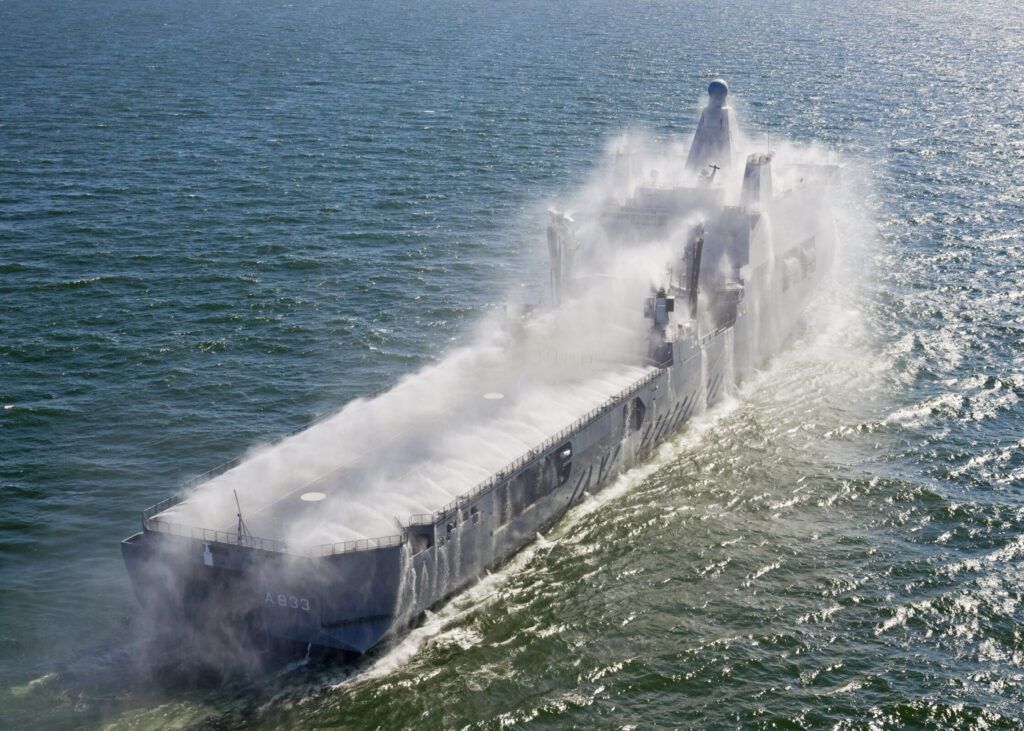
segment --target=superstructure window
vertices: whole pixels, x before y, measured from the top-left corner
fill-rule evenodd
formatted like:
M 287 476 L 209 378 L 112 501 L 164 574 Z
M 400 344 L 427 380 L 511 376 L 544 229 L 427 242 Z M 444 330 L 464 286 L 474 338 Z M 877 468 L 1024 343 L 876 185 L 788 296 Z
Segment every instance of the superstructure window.
M 549 458 L 557 480 L 557 486 L 561 486 L 567 482 L 572 472 L 572 461 L 573 451 L 571 442 L 566 442 L 557 449 Z

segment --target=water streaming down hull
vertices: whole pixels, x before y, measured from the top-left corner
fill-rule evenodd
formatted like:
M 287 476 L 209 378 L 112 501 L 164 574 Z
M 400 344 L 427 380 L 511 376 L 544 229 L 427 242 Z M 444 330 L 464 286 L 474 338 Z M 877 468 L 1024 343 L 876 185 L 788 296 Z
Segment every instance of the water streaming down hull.
M 553 212 L 548 236 L 554 309 L 511 326 L 372 400 L 353 402 L 340 413 L 281 443 L 199 480 L 186 491 L 143 512 L 143 530 L 122 542 L 123 554 L 140 603 L 158 622 L 258 634 L 363 653 L 527 544 L 576 502 L 628 467 L 785 344 L 807 300 L 830 266 L 836 241 L 828 194 L 838 168 L 828 164 L 781 165 L 769 155 L 752 154 L 737 166 L 738 142 L 717 130 L 709 143 L 701 125 L 688 158 L 709 161 L 707 170 L 681 170 L 673 185 L 630 185 L 622 199 L 606 198 L 568 216 Z M 624 285 L 585 275 L 619 273 Z M 712 116 L 729 112 L 712 93 Z M 585 332 L 566 354 L 567 333 Z M 623 256 L 642 264 L 630 275 Z M 625 165 L 649 179 L 635 159 Z

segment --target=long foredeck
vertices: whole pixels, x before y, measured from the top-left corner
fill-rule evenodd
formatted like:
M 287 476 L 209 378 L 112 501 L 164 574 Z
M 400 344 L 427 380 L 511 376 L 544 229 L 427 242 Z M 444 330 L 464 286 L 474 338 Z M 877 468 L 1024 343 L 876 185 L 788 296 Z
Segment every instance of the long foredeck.
M 370 453 L 346 454 L 329 468 L 309 478 L 309 469 L 299 462 L 293 465 L 293 480 L 280 482 L 275 494 L 255 510 L 246 511 L 246 497 L 240 497 L 245 530 L 240 537 L 236 512 L 208 509 L 213 500 L 223 506 L 226 497 L 249 496 L 254 491 L 238 489 L 263 475 L 269 483 L 284 466 L 269 463 L 285 460 L 288 454 L 306 454 L 295 442 L 319 443 L 334 433 L 329 420 L 293 436 L 253 457 L 230 464 L 192 485 L 191 490 L 144 511 L 143 519 L 146 530 L 184 535 L 207 541 L 245 545 L 263 550 L 323 555 L 399 545 L 403 525 L 433 522 L 513 474 L 654 379 L 660 371 L 652 366 L 617 366 L 580 381 L 558 383 L 551 389 L 540 389 L 540 398 L 558 396 L 559 407 L 530 411 L 530 407 L 495 390 L 477 395 L 487 413 L 466 429 L 456 425 L 446 430 L 431 430 L 433 449 L 424 450 L 418 460 L 407 460 L 400 470 L 385 470 L 384 480 L 368 471 L 374 463 L 386 465 L 390 450 L 410 449 L 415 428 L 400 429 L 377 441 Z M 383 398 L 402 397 L 400 387 Z

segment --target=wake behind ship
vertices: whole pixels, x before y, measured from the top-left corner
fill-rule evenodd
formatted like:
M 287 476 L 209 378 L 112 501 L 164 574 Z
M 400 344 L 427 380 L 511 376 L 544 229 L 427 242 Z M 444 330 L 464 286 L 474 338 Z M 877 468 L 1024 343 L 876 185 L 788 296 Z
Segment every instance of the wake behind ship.
M 495 324 L 477 342 L 372 399 L 354 401 L 337 414 L 278 443 L 197 479 L 183 493 L 143 511 L 143 530 L 122 542 L 123 555 L 142 607 L 160 622 L 260 635 L 363 653 L 519 550 L 578 501 L 633 464 L 787 342 L 811 293 L 830 267 L 836 242 L 829 195 L 838 168 L 832 164 L 783 162 L 767 151 L 744 155 L 724 82 L 715 80 L 687 157 L 663 155 L 654 163 L 626 146 L 617 152 L 605 186 L 568 212 L 551 212 L 548 230 L 552 308 Z

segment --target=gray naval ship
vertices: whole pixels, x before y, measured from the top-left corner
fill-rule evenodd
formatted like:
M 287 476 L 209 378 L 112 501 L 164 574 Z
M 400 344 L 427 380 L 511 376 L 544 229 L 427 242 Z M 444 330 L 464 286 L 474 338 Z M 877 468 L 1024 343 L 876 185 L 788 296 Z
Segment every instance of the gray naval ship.
M 392 636 L 531 542 L 576 503 L 631 466 L 787 343 L 811 294 L 832 263 L 836 237 L 829 199 L 839 168 L 824 162 L 787 163 L 774 154 L 743 151 L 724 81 L 715 80 L 689 150 L 670 175 L 657 175 L 627 149 L 619 151 L 611 168 L 620 189 L 569 212 L 551 212 L 547 231 L 553 307 L 524 320 L 515 318 L 483 347 L 459 352 L 446 362 L 371 399 L 358 399 L 333 417 L 196 479 L 179 494 L 143 511 L 141 531 L 122 541 L 123 556 L 142 608 L 160 623 L 304 643 L 360 654 Z M 617 276 L 631 270 L 625 261 L 645 263 L 632 288 L 616 288 Z M 672 169 L 673 161 L 663 154 L 657 164 Z

